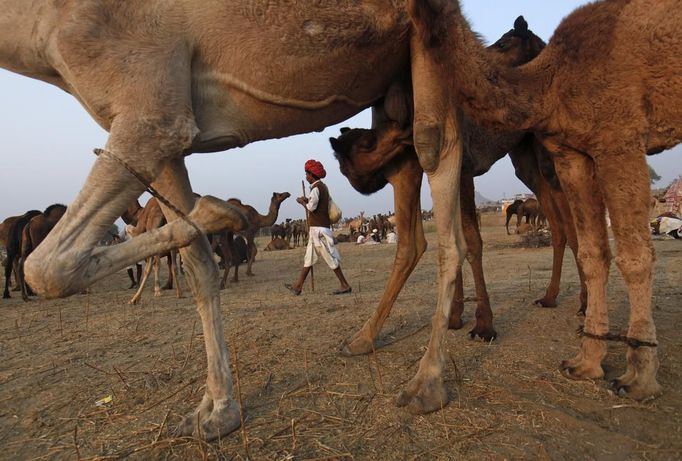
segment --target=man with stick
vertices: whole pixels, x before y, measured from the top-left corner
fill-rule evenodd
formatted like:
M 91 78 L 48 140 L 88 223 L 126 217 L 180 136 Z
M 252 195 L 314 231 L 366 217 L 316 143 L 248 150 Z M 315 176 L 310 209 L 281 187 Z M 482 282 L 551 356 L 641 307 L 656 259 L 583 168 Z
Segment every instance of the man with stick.
M 300 295 L 305 280 L 319 256 L 323 259 L 334 272 L 342 286 L 338 289 L 334 290 L 332 294 L 338 295 L 352 292 L 352 288 L 348 283 L 340 267 L 340 256 L 334 244 L 329 215 L 329 206 L 330 196 L 327 186 L 320 180 L 326 176 L 326 172 L 322 164 L 318 161 L 310 159 L 306 162 L 304 167 L 307 181 L 311 186 L 310 196 L 306 199 L 305 195 L 297 198 L 297 202 L 306 207 L 307 224 L 309 231 L 309 237 L 304 259 L 304 264 L 299 276 L 294 284 L 284 284 L 294 295 Z

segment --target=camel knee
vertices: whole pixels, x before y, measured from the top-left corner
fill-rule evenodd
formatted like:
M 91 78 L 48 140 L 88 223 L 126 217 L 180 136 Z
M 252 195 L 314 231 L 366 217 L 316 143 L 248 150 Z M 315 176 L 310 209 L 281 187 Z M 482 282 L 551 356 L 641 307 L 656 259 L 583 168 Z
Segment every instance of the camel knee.
M 599 248 L 595 246 L 594 248 L 586 248 L 580 247 L 578 250 L 578 259 L 582 267 L 586 282 L 596 280 L 600 280 L 605 279 L 608 275 L 609 266 L 611 259 L 611 255 L 608 248 Z
M 24 263 L 24 273 L 25 279 L 34 292 L 40 296 L 47 298 L 60 298 L 81 292 L 85 287 L 82 282 L 86 268 L 85 259 L 73 254 L 42 258 L 36 253 L 31 253 Z
M 629 284 L 634 283 L 641 283 L 651 279 L 652 269 L 655 258 L 652 247 L 648 246 L 633 254 L 623 255 L 619 254 L 616 258 L 616 264 L 623 276 L 625 282 Z

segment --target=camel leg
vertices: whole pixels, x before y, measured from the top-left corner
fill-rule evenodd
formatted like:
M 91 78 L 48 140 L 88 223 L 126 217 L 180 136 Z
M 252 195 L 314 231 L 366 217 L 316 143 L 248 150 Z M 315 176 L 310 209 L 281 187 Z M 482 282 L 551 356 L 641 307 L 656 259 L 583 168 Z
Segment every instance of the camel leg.
M 550 225 L 553 254 L 553 261 L 551 277 L 544 296 L 534 301 L 535 304 L 544 307 L 557 307 L 556 299 L 560 290 L 560 284 L 563 261 L 567 239 L 565 231 L 565 222 L 563 217 L 559 211 L 554 199 L 554 195 L 548 182 L 541 175 L 539 178 L 539 190 L 537 194 L 538 200 Z
M 395 171 L 387 172 L 386 176 L 394 189 L 394 202 L 396 222 L 399 237 L 393 266 L 382 296 L 376 309 L 360 330 L 351 337 L 345 340 L 341 346 L 340 352 L 344 355 L 350 356 L 371 353 L 375 348 L 375 340 L 390 312 L 395 301 L 406 281 L 426 249 L 426 243 L 422 226 L 421 209 L 419 194 L 423 173 L 414 155 L 406 155 L 405 161 L 399 164 Z
M 232 382 L 229 355 L 224 336 L 224 331 L 220 308 L 220 293 L 218 283 L 219 270 L 212 256 L 211 247 L 205 235 L 200 235 L 189 246 L 179 249 L 185 266 L 186 281 L 195 299 L 201 319 L 207 357 L 207 381 L 204 395 L 197 409 L 184 418 L 176 430 L 177 435 L 184 436 L 191 435 L 211 440 L 231 432 L 240 426 L 240 407 L 232 397 Z M 183 159 L 171 160 L 168 165 L 161 173 L 153 185 L 182 211 L 187 212 L 192 209 L 195 200 L 189 181 Z M 162 205 L 163 212 L 169 222 L 177 217 L 173 211 Z
M 168 278 L 166 283 L 162 289 L 167 290 L 173 289 L 174 279 L 173 269 L 174 265 L 173 249 L 166 258 L 168 271 Z
M 455 281 L 455 288 L 448 325 L 448 329 L 458 330 L 464 326 L 462 319 L 462 314 L 464 310 L 464 298 L 463 275 L 463 271 L 461 267 L 457 271 Z
M 128 304 L 135 305 L 139 303 L 140 299 L 148 278 L 151 273 L 152 268 L 153 264 L 153 260 L 155 256 L 153 256 L 146 259 L 145 264 L 145 269 L 143 275 L 138 284 L 138 288 L 136 292 L 133 297 L 129 300 Z
M 179 299 L 184 297 L 182 289 L 180 283 L 179 270 L 177 258 L 178 253 L 177 250 L 171 250 L 170 257 L 171 265 L 170 269 L 171 271 L 172 277 L 176 292 L 176 297 Z
M 155 255 L 153 258 L 154 281 L 154 297 L 160 297 L 161 295 L 161 289 L 159 281 L 159 265 L 160 259 L 159 255 Z
M 252 269 L 252 265 L 255 259 L 257 253 L 257 249 L 254 240 L 255 236 L 253 232 L 249 232 L 246 237 L 247 247 L 247 265 L 246 276 L 254 276 Z
M 559 154 L 555 161 L 556 170 L 569 203 L 576 226 L 580 261 L 584 271 L 587 289 L 589 293 L 587 315 L 585 321 L 585 331 L 593 335 L 605 335 L 609 329 L 606 301 L 606 287 L 611 256 L 608 243 L 603 199 L 594 175 L 594 163 L 592 159 L 580 153 L 566 149 L 557 150 Z M 601 378 L 604 374 L 601 363 L 606 353 L 606 345 L 604 341 L 585 336 L 581 339 L 581 349 L 575 358 L 563 361 L 560 367 L 568 377 L 579 379 L 588 379 Z
M 462 221 L 463 232 L 467 247 L 466 257 L 472 269 L 477 297 L 476 324 L 469 334 L 472 339 L 478 336 L 487 341 L 493 340 L 498 335 L 493 327 L 493 318 L 486 286 L 482 262 L 483 247 L 476 215 L 474 180 L 471 174 L 462 174 L 460 185 Z M 452 324 L 456 312 L 451 312 L 450 324 Z M 455 298 L 460 295 L 463 300 L 463 287 L 461 295 L 456 294 Z M 461 280 L 461 274 L 457 277 Z
M 611 160 L 601 161 L 597 160 L 596 168 L 611 220 L 611 226 L 617 246 L 616 264 L 620 271 L 627 286 L 630 305 L 630 316 L 627 337 L 656 344 L 656 331 L 651 310 L 652 288 L 652 271 L 654 259 L 654 249 L 651 241 L 648 216 L 651 197 L 649 179 L 645 157 L 639 151 L 623 155 L 628 160 L 618 161 Z M 657 395 L 662 391 L 656 377 L 659 364 L 656 347 L 628 345 L 627 355 L 627 368 L 625 373 L 611 383 L 611 387 L 620 395 L 640 401 Z M 589 319 L 592 306 L 591 301 L 586 312 Z

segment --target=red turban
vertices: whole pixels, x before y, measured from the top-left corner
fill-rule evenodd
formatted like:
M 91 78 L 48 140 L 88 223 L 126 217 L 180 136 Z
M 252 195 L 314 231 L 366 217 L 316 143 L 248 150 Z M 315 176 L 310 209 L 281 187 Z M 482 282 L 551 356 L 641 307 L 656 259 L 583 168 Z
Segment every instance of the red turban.
M 323 166 L 320 162 L 313 159 L 306 161 L 306 162 L 304 167 L 305 171 L 310 173 L 316 177 L 321 179 L 326 176 L 326 172 Z

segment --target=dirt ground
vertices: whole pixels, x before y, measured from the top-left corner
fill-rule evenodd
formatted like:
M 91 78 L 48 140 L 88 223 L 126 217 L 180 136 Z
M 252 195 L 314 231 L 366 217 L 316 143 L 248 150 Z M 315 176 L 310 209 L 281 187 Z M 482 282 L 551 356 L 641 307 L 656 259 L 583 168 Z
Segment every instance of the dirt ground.
M 578 351 L 578 280 L 572 257 L 567 254 L 559 308 L 537 309 L 531 302 L 543 293 L 550 276 L 552 251 L 549 247 L 529 249 L 516 246 L 519 237 L 506 235 L 499 215 L 483 215 L 484 261 L 498 339 L 489 344 L 468 339 L 474 304 L 467 304 L 465 329 L 448 333 L 447 348 L 451 361 L 444 374 L 452 402 L 442 411 L 416 417 L 394 406 L 395 395 L 414 374 L 428 340 L 435 303 L 436 234 L 428 233 L 429 249 L 405 287 L 381 335 L 385 345 L 370 356 L 348 358 L 337 354 L 339 344 L 361 326 L 376 306 L 393 261 L 395 247 L 340 244 L 344 270 L 355 291 L 350 295 L 331 296 L 337 282 L 327 266 L 315 266 L 315 292 L 307 283 L 303 296 L 295 297 L 282 287 L 296 276 L 302 260 L 302 249 L 258 254 L 253 276 L 223 290 L 221 299 L 234 376 L 246 416 L 244 428 L 215 443 L 169 438 L 167 431 L 200 402 L 205 378 L 205 358 L 201 327 L 190 296 L 178 300 L 170 290 L 155 299 L 149 287 L 139 307 L 125 304 L 132 294 L 124 271 L 93 287 L 90 293 L 61 300 L 24 302 L 17 295 L 0 303 L 0 459 L 220 459 L 325 460 L 522 459 L 669 460 L 682 458 L 682 334 L 682 241 L 655 240 L 657 257 L 653 295 L 654 315 L 658 329 L 660 368 L 658 376 L 665 393 L 653 401 L 638 403 L 608 394 L 605 381 L 570 381 L 559 373 L 558 364 Z M 624 284 L 614 265 L 608 290 L 612 332 L 626 329 L 628 306 Z M 626 346 L 610 342 L 605 365 L 608 380 L 624 372 Z M 472 276 L 465 272 L 465 296 L 473 296 Z M 96 407 L 95 401 L 111 395 L 112 402 Z

